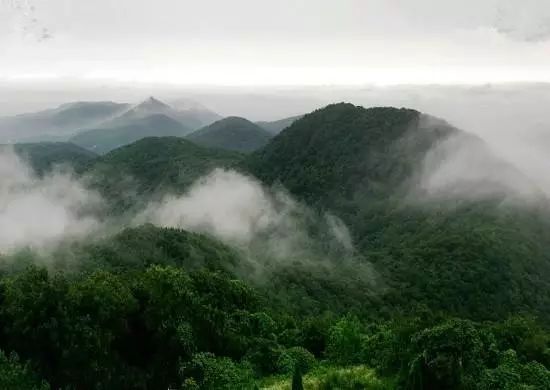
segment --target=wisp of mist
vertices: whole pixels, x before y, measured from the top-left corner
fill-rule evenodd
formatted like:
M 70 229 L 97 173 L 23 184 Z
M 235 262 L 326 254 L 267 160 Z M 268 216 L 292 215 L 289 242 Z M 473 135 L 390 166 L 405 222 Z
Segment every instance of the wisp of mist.
M 151 203 L 145 210 L 136 217 L 136 223 L 149 222 L 159 226 L 179 228 L 211 235 L 226 243 L 243 249 L 261 251 L 262 255 L 279 261 L 299 258 L 303 260 L 314 257 L 318 260 L 323 257 L 317 249 L 316 239 L 309 231 L 308 226 L 315 224 L 325 226 L 329 240 L 343 252 L 353 253 L 352 239 L 346 226 L 340 219 L 333 215 L 317 216 L 313 211 L 296 201 L 282 188 L 267 189 L 256 179 L 231 170 L 216 169 L 200 179 L 184 195 L 168 195 L 160 202 Z
M 99 195 L 88 189 L 69 173 L 61 170 L 56 170 L 42 177 L 37 176 L 29 165 L 24 161 L 10 148 L 1 148 L 0 153 L 0 253 L 7 252 L 24 247 L 40 250 L 47 249 L 67 239 L 81 239 L 99 228 L 99 222 L 94 215 L 97 208 L 101 206 L 101 199 Z

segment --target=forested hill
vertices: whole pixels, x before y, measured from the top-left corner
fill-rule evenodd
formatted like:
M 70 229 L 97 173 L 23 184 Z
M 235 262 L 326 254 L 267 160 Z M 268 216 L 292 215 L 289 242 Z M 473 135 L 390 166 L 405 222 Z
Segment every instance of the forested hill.
M 96 154 L 83 148 L 71 143 L 57 142 L 43 142 L 41 143 L 23 143 L 12 145 L 0 145 L 0 148 L 12 148 L 19 156 L 30 164 L 35 171 L 39 174 L 49 171 L 56 166 L 65 166 L 78 167 L 96 158 Z
M 464 136 L 471 142 L 468 147 L 483 147 L 482 141 L 463 133 L 442 121 L 426 117 L 414 110 L 389 108 L 366 109 L 349 104 L 335 104 L 307 115 L 282 132 L 268 146 L 252 155 L 245 163 L 249 170 L 268 184 L 280 183 L 299 199 L 342 217 L 349 227 L 358 248 L 372 261 L 391 287 L 386 298 L 390 304 L 410 308 L 412 302 L 437 310 L 478 319 L 497 318 L 526 309 L 548 318 L 550 311 L 550 221 L 546 212 L 530 204 L 506 203 L 500 190 L 481 198 L 455 197 L 440 199 L 421 191 L 420 199 L 410 199 L 419 195 L 414 190 L 427 152 L 451 137 Z M 514 170 L 504 162 L 487 157 L 498 169 Z M 482 187 L 483 182 L 469 183 Z
M 239 153 L 201 147 L 187 140 L 176 137 L 149 137 L 115 150 L 89 163 L 81 174 L 89 177 L 94 188 L 99 189 L 100 193 L 107 199 L 113 211 L 119 212 L 142 205 L 156 195 L 161 195 L 170 192 L 181 193 L 200 177 L 207 174 L 215 168 L 222 168 L 234 165 L 244 157 Z
M 281 133 L 266 147 L 254 154 L 247 162 L 248 167 L 255 175 L 268 183 L 279 180 L 293 193 L 309 201 L 320 202 L 329 202 L 337 197 L 351 198 L 354 192 L 367 192 L 372 195 L 380 194 L 386 196 L 406 181 L 421 163 L 425 153 L 439 141 L 459 131 L 442 121 L 428 122 L 418 111 L 386 107 L 366 109 L 349 104 L 341 103 L 318 110 L 299 119 Z
M 220 120 L 210 125 L 191 133 L 186 137 L 191 141 L 203 146 L 235 151 L 246 153 L 256 150 L 266 145 L 272 137 L 270 133 L 259 126 L 243 118 L 237 117 L 229 117 Z
M 46 248 L 30 245 L 0 254 L 0 389 L 180 389 L 184 390 L 259 389 L 493 390 L 498 389 L 546 390 L 550 388 L 550 221 L 546 199 L 540 194 L 523 198 L 533 184 L 507 163 L 495 157 L 480 139 L 414 110 L 387 107 L 367 109 L 344 103 L 329 106 L 299 118 L 261 149 L 249 155 L 200 146 L 178 137 L 150 137 L 74 165 L 82 182 L 101 193 L 107 204 L 107 219 L 98 214 L 99 228 L 84 239 L 64 239 Z M 180 193 L 217 166 L 242 171 L 247 190 L 241 193 L 232 181 L 229 204 L 218 186 L 206 207 L 194 202 L 192 211 L 206 227 L 227 220 L 234 225 L 251 220 L 242 230 L 253 238 L 236 242 L 212 231 L 212 236 L 149 224 L 127 227 L 127 223 L 154 200 L 168 193 Z M 444 168 L 462 161 L 454 153 L 464 147 L 477 164 L 475 172 L 455 180 Z M 236 215 L 226 208 L 243 195 L 246 204 Z M 347 239 L 344 250 L 330 248 L 332 236 Z M 261 189 L 252 176 L 266 184 Z M 490 168 L 490 182 L 483 168 Z M 349 243 L 346 226 L 354 243 Z

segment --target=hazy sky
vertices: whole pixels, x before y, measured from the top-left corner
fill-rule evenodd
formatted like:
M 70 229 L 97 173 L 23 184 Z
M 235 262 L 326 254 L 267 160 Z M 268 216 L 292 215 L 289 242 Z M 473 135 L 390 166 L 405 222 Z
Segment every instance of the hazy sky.
M 255 0 L 0 0 L 0 81 L 80 80 L 87 81 L 170 83 L 175 84 L 247 85 L 453 83 L 474 83 L 520 81 L 550 81 L 550 1 L 544 0 Z

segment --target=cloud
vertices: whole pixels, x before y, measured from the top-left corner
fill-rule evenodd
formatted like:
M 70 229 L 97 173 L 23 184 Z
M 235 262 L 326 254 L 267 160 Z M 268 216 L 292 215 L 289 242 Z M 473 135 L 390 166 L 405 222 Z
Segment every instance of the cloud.
M 547 41 L 550 37 L 550 3 L 546 0 L 504 0 L 499 3 L 494 27 L 501 33 L 506 35 L 515 40 L 532 42 L 541 41 Z
M 484 141 L 473 135 L 466 133 L 458 133 L 440 142 L 427 152 L 422 164 L 420 177 L 418 182 L 421 193 L 429 199 L 438 198 L 466 199 L 470 200 L 491 199 L 497 198 L 509 200 L 533 200 L 542 195 L 542 191 L 530 178 L 509 162 L 496 155 Z
M 9 252 L 24 247 L 30 247 L 34 249 L 45 249 L 57 244 L 64 240 L 81 238 L 91 233 L 99 226 L 99 221 L 93 216 L 94 210 L 101 205 L 100 197 L 87 189 L 68 173 L 59 172 L 53 172 L 41 178 L 37 177 L 29 166 L 24 162 L 10 149 L 2 148 L 0 152 L 0 252 Z
M 45 26 L 33 0 L 1 0 L 0 7 L 9 12 L 9 18 L 3 22 L 8 25 L 7 21 L 11 21 L 10 25 L 16 34 L 22 37 L 39 43 L 48 40 L 53 39 L 53 34 L 51 30 Z
M 197 181 L 187 193 L 181 196 L 172 195 L 165 197 L 162 202 L 150 204 L 145 211 L 136 218 L 136 223 L 150 222 L 159 226 L 181 228 L 192 231 L 210 234 L 229 244 L 248 250 L 267 258 L 291 260 L 296 259 L 305 260 L 312 257 L 321 258 L 325 256 L 318 245 L 319 241 L 312 232 L 312 228 L 324 235 L 325 239 L 323 245 L 349 254 L 353 252 L 352 240 L 343 222 L 334 215 L 319 216 L 294 200 L 282 189 L 267 190 L 255 179 L 230 170 L 215 169 L 212 173 Z

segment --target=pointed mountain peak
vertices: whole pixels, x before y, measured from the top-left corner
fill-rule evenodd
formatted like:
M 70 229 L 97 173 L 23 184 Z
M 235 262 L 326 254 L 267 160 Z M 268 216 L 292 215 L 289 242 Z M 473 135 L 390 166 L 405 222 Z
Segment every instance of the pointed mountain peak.
M 170 106 L 166 104 L 152 96 L 151 96 L 145 100 L 137 106 L 142 108 L 146 107 L 150 109 L 167 109 L 171 108 Z

